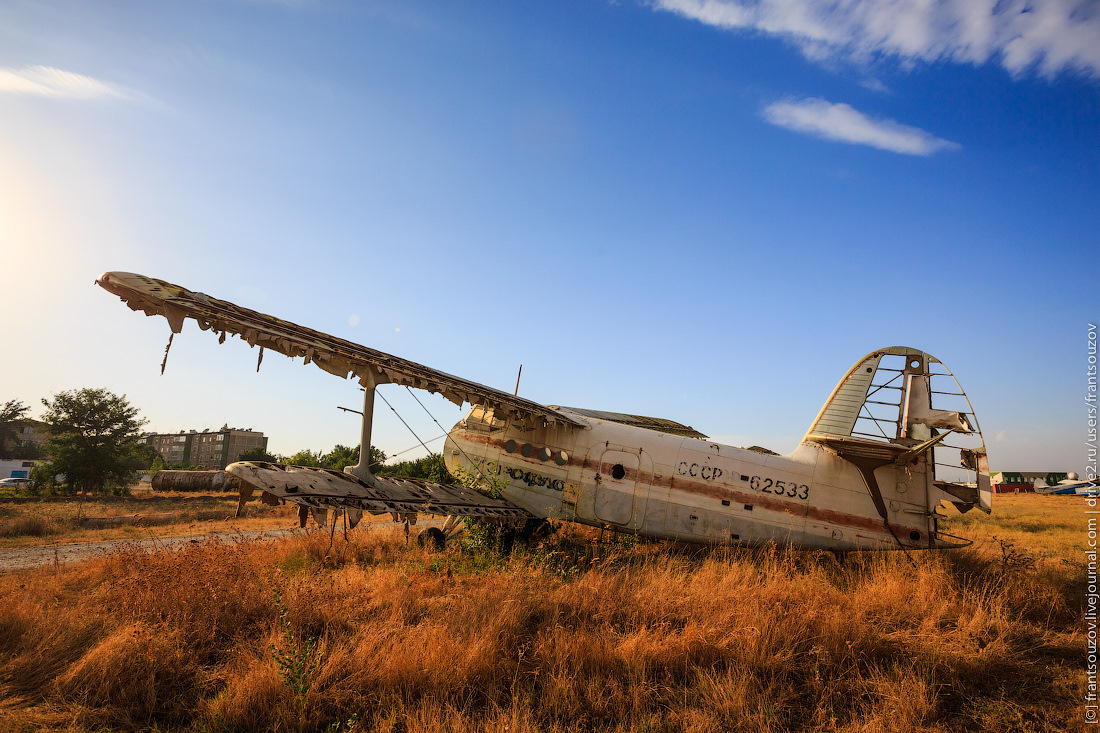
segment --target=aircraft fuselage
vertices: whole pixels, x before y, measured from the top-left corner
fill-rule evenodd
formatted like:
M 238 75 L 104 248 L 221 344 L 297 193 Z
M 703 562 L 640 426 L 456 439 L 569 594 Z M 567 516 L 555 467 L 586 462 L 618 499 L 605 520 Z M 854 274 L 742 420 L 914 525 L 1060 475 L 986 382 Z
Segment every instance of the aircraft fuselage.
M 588 424 L 586 429 L 563 426 L 534 428 L 473 410 L 450 431 L 443 454 L 450 471 L 487 472 L 504 499 L 539 517 L 565 520 L 653 538 L 719 545 L 768 543 L 835 550 L 946 547 L 935 539 L 935 517 L 929 506 L 925 470 L 912 471 L 910 482 L 893 481 L 881 488 L 891 524 L 887 528 L 857 467 L 826 447 L 807 441 L 787 456 L 768 455 L 715 442 L 595 419 L 557 408 Z

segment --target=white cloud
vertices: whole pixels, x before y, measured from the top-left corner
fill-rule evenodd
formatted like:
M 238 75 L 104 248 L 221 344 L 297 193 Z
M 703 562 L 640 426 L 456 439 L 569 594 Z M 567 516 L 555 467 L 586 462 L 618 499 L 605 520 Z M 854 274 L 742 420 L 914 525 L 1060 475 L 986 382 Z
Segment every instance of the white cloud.
M 871 118 L 846 104 L 829 102 L 818 98 L 807 98 L 800 100 L 790 100 L 773 103 L 763 110 L 763 116 L 768 122 L 781 127 L 827 139 L 866 145 L 880 149 L 905 154 L 926 156 L 940 150 L 960 148 L 959 144 L 938 138 L 918 128 L 904 125 L 891 120 Z
M 863 58 L 881 54 L 928 62 L 940 60 L 981 64 L 993 59 L 1015 75 L 1034 66 L 1047 77 L 1073 69 L 1100 78 L 1100 5 L 1091 0 L 656 0 L 655 7 L 726 30 L 747 29 L 781 37 L 795 43 L 810 59 L 838 55 Z
M 876 78 L 866 78 L 860 82 L 860 85 L 871 91 L 883 93 L 889 93 L 890 89 L 886 85 Z
M 29 66 L 21 69 L 0 68 L 0 93 L 22 94 L 58 98 L 78 99 L 127 98 L 128 94 L 118 87 L 84 75 L 44 66 Z

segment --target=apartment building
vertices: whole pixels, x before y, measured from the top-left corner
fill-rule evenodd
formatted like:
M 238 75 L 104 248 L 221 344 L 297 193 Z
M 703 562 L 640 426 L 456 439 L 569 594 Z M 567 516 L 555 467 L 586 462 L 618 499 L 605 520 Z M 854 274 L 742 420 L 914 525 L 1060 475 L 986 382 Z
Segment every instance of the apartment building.
M 23 419 L 13 435 L 8 437 L 4 442 L 0 455 L 17 456 L 31 459 L 40 457 L 45 454 L 44 447 L 45 443 L 49 436 L 46 424 L 38 420 L 27 418 Z
M 268 439 L 260 432 L 249 429 L 230 428 L 226 425 L 219 431 L 204 430 L 200 432 L 195 430 L 164 434 L 158 433 L 149 433 L 143 436 L 139 442 L 150 444 L 157 450 L 168 465 L 182 465 L 215 469 L 221 469 L 236 461 L 241 452 L 258 447 L 266 450 Z

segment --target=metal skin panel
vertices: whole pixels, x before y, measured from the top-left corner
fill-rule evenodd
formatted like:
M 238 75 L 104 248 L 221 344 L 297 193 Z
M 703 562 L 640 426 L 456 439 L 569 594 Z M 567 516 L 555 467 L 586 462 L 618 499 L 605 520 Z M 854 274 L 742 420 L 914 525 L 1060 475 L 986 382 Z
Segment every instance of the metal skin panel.
M 880 358 L 880 354 L 873 354 L 852 367 L 838 385 L 811 426 L 808 434 L 850 436 L 863 403 Z
M 597 519 L 608 524 L 631 529 L 636 532 L 643 526 L 648 495 L 646 480 L 652 481 L 651 461 L 642 451 L 627 451 L 614 446 L 601 452 L 598 458 L 599 474 L 595 479 L 593 509 Z
M 851 368 L 826 402 L 801 444 L 787 456 L 770 456 L 712 442 L 676 422 L 619 414 L 545 406 L 156 280 L 123 273 L 108 273 L 97 282 L 137 310 L 166 317 L 177 333 L 186 318 L 195 318 L 204 329 L 234 334 L 289 355 L 302 355 L 341 377 L 363 371 L 369 396 L 376 382 L 407 384 L 471 401 L 476 407 L 449 432 L 443 454 L 449 469 L 489 475 L 502 489 L 498 500 L 461 487 L 404 481 L 271 464 L 237 463 L 226 470 L 243 479 L 242 502 L 258 487 L 272 500 L 285 498 L 322 517 L 328 507 L 414 518 L 417 513 L 472 515 L 517 522 L 530 517 L 556 518 L 656 538 L 716 545 L 774 543 L 787 546 L 836 550 L 873 549 L 921 549 L 957 546 L 953 539 L 937 533 L 935 510 L 944 499 L 961 508 L 991 508 L 985 449 L 971 406 L 954 377 L 935 357 L 907 347 L 891 347 L 870 353 Z M 975 475 L 971 483 L 946 475 L 951 471 Z M 954 450 L 961 466 L 942 462 Z M 958 403 L 945 409 L 935 403 L 944 399 Z M 369 438 L 370 413 L 364 417 L 364 433 Z

